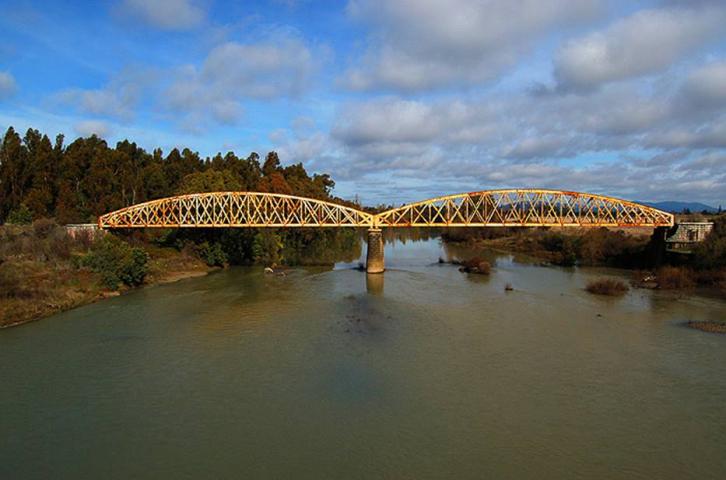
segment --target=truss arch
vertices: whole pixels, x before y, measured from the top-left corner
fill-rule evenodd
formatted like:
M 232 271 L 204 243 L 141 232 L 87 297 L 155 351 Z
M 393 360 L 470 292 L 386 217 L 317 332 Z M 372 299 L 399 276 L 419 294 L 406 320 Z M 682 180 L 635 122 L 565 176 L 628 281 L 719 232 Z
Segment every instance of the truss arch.
M 438 197 L 406 205 L 380 213 L 375 218 L 377 226 L 383 227 L 592 227 L 652 227 L 673 226 L 674 218 L 672 214 L 644 205 L 608 196 L 568 191 L 537 189 L 504 189 L 472 192 Z
M 192 227 L 200 228 L 213 227 L 353 227 L 372 226 L 374 216 L 363 211 L 321 200 L 280 194 L 253 192 L 213 192 L 183 195 L 159 199 L 127 207 L 101 216 L 98 221 L 99 228 L 159 228 Z

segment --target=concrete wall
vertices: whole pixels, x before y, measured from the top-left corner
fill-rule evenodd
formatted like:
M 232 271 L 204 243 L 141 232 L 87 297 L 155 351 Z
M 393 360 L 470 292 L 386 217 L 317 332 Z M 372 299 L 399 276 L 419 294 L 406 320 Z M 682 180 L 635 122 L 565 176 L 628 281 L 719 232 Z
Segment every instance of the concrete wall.
M 692 246 L 697 243 L 702 242 L 706 238 L 713 228 L 713 222 L 683 222 L 676 225 L 676 230 L 666 238 L 667 247 L 672 249 L 687 248 Z
M 86 235 L 91 238 L 95 238 L 101 235 L 105 235 L 106 231 L 99 228 L 97 224 L 69 224 L 64 226 L 68 235 L 74 239 L 81 235 Z

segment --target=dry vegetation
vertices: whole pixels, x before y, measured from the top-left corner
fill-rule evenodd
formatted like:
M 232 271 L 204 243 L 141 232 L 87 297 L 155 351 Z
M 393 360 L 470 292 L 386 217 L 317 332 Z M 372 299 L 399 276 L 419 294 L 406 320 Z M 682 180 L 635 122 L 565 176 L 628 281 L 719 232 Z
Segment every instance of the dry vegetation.
M 462 262 L 461 263 L 460 271 L 467 273 L 472 273 L 476 274 L 489 275 L 491 271 L 491 264 L 488 262 L 478 257 L 473 258 Z
M 656 275 L 658 288 L 667 290 L 688 289 L 695 287 L 696 283 L 694 279 L 694 275 L 692 270 L 686 268 L 670 266 L 659 268 Z
M 80 271 L 74 266 L 73 257 L 88 251 L 92 242 L 90 238 L 84 236 L 74 239 L 67 236 L 64 230 L 49 220 L 38 220 L 31 226 L 5 226 L 0 228 L 0 327 L 22 323 L 56 311 L 68 309 L 81 304 L 87 303 L 101 294 L 95 274 L 89 271 Z
M 588 282 L 585 289 L 590 293 L 599 295 L 616 296 L 621 296 L 628 292 L 629 288 L 627 284 L 619 280 L 613 279 L 599 279 Z
M 659 259 L 658 246 L 653 243 L 647 233 L 653 229 L 639 229 L 618 231 L 606 228 L 592 229 L 503 228 L 499 229 L 451 229 L 443 232 L 442 237 L 445 241 L 470 243 L 477 246 L 524 253 L 556 265 L 569 266 L 575 265 L 606 266 L 645 270 L 638 274 L 637 285 L 641 287 L 667 289 L 690 289 L 696 287 L 705 287 L 719 290 L 726 293 L 726 214 L 706 216 L 706 220 L 714 222 L 714 228 L 707 238 L 693 249 L 693 254 L 686 256 L 680 255 L 666 256 L 664 266 L 654 268 Z
M 576 264 L 587 265 L 605 265 L 623 267 L 634 267 L 643 266 L 648 256 L 649 237 L 640 232 L 636 235 L 604 228 L 597 229 L 502 228 L 498 229 L 450 229 L 441 234 L 445 241 L 470 243 L 503 250 L 521 252 L 546 260 L 554 265 L 571 266 Z
M 28 226 L 5 225 L 0 227 L 0 328 L 23 323 L 66 310 L 115 294 L 136 284 L 153 283 L 186 276 L 193 272 L 206 272 L 210 268 L 197 258 L 178 251 L 145 245 L 143 249 L 131 246 L 121 240 L 98 240 L 82 235 L 72 239 L 62 227 L 49 220 L 41 219 Z M 121 263 L 127 257 L 132 258 L 136 261 L 129 264 Z M 94 265 L 100 265 L 104 271 L 94 271 Z M 110 252 L 114 254 L 110 258 L 102 254 Z M 116 276 L 108 276 L 109 271 L 116 272 Z M 146 259 L 141 266 L 139 258 Z M 99 247 L 106 243 L 105 250 Z
M 689 321 L 687 324 L 688 327 L 700 330 L 711 333 L 726 334 L 726 322 L 694 321 Z

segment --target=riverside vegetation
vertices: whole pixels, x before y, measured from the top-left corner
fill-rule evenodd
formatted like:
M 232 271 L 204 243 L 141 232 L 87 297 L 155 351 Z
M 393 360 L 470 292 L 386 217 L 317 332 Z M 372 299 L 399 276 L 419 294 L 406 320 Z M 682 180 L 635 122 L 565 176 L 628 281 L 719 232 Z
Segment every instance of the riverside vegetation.
M 473 245 L 508 251 L 525 253 L 551 264 L 562 266 L 607 266 L 633 270 L 637 285 L 673 290 L 692 288 L 698 286 L 711 287 L 726 293 L 726 214 L 710 217 L 715 227 L 705 240 L 694 248 L 691 255 L 674 255 L 659 259 L 658 246 L 648 234 L 632 235 L 620 230 L 616 231 L 607 228 L 589 229 L 512 228 L 494 229 L 451 229 L 441 233 L 445 242 L 465 242 Z
M 231 152 L 204 159 L 189 149 L 173 149 L 165 156 L 160 148 L 149 153 L 126 139 L 111 147 L 100 137 L 79 138 L 66 146 L 62 134 L 53 141 L 31 128 L 22 137 L 11 127 L 7 131 L 0 146 L 0 326 L 23 323 L 143 284 L 156 283 L 205 273 L 214 268 L 244 264 L 331 264 L 339 259 L 352 260 L 360 255 L 360 239 L 354 229 L 207 229 L 140 231 L 122 231 L 95 237 L 67 235 L 61 224 L 95 222 L 98 216 L 113 210 L 148 200 L 179 194 L 215 191 L 253 191 L 299 195 L 354 206 L 332 195 L 334 181 L 326 174 L 309 174 L 300 163 L 283 167 L 276 152 L 269 152 L 262 163 L 255 152 L 243 159 Z

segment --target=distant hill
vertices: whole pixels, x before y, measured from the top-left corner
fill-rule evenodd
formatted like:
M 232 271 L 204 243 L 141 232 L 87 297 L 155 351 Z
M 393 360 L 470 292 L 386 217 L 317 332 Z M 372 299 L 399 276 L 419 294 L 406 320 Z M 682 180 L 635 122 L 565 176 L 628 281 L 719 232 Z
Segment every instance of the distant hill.
M 710 213 L 714 213 L 718 211 L 718 209 L 702 203 L 696 202 L 665 201 L 664 201 L 662 202 L 637 202 L 646 205 L 651 206 L 658 209 L 673 213 L 680 213 L 687 209 L 694 213 L 699 212 L 706 211 Z

